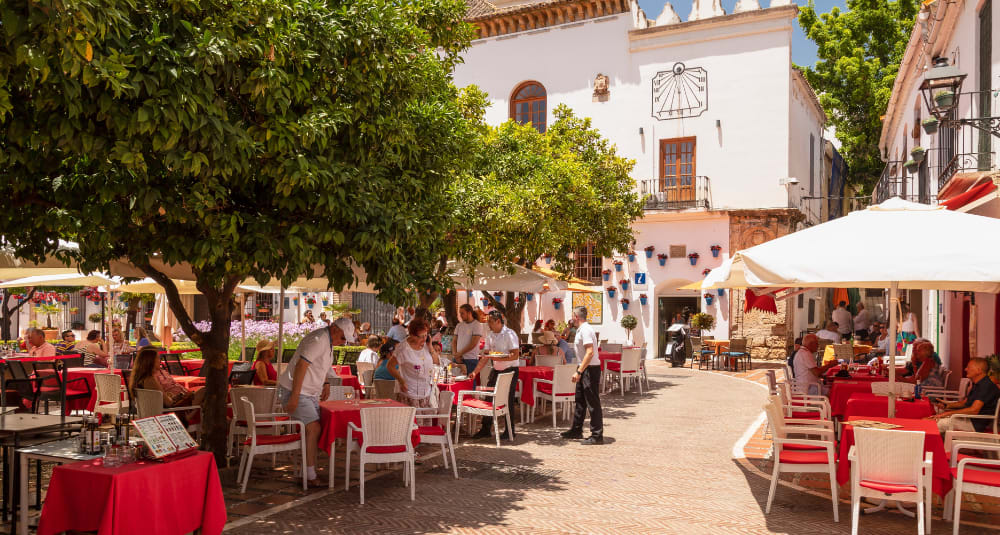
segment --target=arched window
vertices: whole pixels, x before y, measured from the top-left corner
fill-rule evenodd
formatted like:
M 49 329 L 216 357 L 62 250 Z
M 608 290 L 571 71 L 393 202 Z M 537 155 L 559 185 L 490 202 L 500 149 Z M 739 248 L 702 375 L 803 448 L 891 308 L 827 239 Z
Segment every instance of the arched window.
M 534 128 L 543 134 L 546 130 L 546 92 L 543 86 L 536 82 L 525 82 L 516 88 L 511 99 L 510 118 L 521 124 L 531 123 Z

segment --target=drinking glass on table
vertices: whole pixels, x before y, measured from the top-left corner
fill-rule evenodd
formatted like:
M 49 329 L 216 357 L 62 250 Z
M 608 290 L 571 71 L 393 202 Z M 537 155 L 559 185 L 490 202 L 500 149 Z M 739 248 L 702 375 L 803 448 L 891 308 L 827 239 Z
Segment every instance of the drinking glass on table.
M 345 398 L 349 401 L 352 401 L 354 397 L 354 389 L 344 390 L 344 394 Z

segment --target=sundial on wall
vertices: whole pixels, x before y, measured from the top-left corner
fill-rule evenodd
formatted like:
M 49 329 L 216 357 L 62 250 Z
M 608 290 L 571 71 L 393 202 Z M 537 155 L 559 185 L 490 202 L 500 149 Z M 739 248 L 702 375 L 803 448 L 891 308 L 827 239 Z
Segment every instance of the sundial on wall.
M 689 117 L 696 117 L 702 114 L 707 108 L 707 73 L 702 67 L 686 67 L 683 63 L 679 62 L 674 64 L 671 70 L 658 72 L 652 80 L 652 116 L 660 120 L 668 120 Z

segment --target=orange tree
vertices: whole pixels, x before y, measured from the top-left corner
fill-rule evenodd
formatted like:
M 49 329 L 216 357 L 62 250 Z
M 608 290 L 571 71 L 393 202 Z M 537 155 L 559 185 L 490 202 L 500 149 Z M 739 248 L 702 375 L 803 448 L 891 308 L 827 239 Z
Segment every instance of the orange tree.
M 9 0 L 0 7 L 0 174 L 4 210 L 0 211 L 0 236 L 20 257 L 35 260 L 54 253 L 88 271 L 108 269 L 115 260 L 125 260 L 162 285 L 182 329 L 201 348 L 210 369 L 203 418 L 204 445 L 222 461 L 226 437 L 226 362 L 234 289 L 243 279 L 290 281 L 315 269 L 337 289 L 352 281 L 351 259 L 365 269 L 368 280 L 390 300 L 402 300 L 409 285 L 431 286 L 429 268 L 442 253 L 434 230 L 446 216 L 439 210 L 448 180 L 466 168 L 470 126 L 459 108 L 449 74 L 473 32 L 462 20 L 466 6 L 459 0 L 349 0 L 343 3 L 320 0 L 171 0 L 157 3 L 128 0 Z M 206 301 L 212 328 L 200 332 L 181 305 L 177 289 L 160 265 L 189 264 Z M 79 249 L 56 251 L 59 238 L 79 242 Z

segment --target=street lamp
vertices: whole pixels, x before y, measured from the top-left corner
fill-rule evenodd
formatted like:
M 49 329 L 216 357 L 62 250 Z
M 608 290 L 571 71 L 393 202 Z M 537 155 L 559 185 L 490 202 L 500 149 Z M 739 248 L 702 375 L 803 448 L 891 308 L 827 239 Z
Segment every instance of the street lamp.
M 962 84 L 967 75 L 960 72 L 956 66 L 950 65 L 947 58 L 937 57 L 933 59 L 934 66 L 928 71 L 920 88 L 928 110 L 941 122 L 947 121 L 951 112 L 958 106 L 960 92 Z

